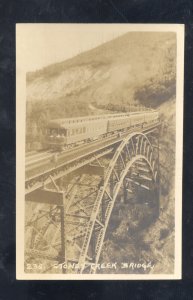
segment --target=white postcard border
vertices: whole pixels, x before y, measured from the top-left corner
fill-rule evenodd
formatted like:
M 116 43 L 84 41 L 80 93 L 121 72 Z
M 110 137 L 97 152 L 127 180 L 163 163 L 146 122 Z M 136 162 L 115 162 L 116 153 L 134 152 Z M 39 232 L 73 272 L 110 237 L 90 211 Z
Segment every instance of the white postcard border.
M 182 166 L 183 144 L 183 93 L 184 71 L 184 24 L 16 24 L 16 278 L 28 280 L 78 280 L 158 280 L 162 279 L 166 280 L 177 279 L 181 279 L 182 259 Z M 176 99 L 176 145 L 175 192 L 175 265 L 174 274 L 145 274 L 141 275 L 111 274 L 94 274 L 90 275 L 84 274 L 30 274 L 24 273 L 24 227 L 25 175 L 25 127 L 26 105 L 26 70 L 22 68 L 23 43 L 22 36 L 22 26 L 33 26 L 34 30 L 38 30 L 38 26 L 72 26 L 75 30 L 77 26 L 84 26 L 88 28 L 96 28 L 105 26 L 112 30 L 114 28 L 128 27 L 128 31 L 134 31 L 171 32 L 175 32 L 177 36 L 177 62 Z

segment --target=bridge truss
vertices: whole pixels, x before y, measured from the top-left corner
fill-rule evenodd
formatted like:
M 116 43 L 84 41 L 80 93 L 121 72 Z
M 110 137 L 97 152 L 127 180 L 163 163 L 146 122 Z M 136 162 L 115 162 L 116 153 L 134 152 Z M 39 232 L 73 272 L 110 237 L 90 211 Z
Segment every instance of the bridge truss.
M 50 178 L 49 184 L 29 194 L 26 203 L 27 212 L 25 252 L 26 262 L 37 262 L 43 259 L 51 262 L 48 268 L 39 271 L 44 273 L 49 272 L 52 268 L 52 272 L 59 273 L 93 273 L 97 272 L 95 267 L 99 261 L 111 215 L 116 202 L 121 201 L 126 204 L 139 190 L 144 192 L 147 196 L 143 200 L 148 207 L 153 207 L 154 217 L 157 217 L 159 213 L 159 144 L 158 129 L 148 134 L 137 132 L 130 134 L 123 139 L 122 142 L 104 151 L 104 155 L 93 155 L 93 160 L 87 164 L 66 175 L 54 177 Z M 76 267 L 70 269 L 67 265 L 72 265 Z M 53 265 L 56 267 L 53 271 Z

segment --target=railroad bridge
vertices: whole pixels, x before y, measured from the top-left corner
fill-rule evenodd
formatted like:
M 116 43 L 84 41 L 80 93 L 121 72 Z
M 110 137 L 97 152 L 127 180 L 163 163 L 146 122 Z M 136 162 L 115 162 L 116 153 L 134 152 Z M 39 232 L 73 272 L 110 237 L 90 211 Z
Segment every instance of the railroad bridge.
M 153 212 L 153 219 L 159 215 L 159 143 L 160 123 L 151 123 L 141 128 L 132 128 L 121 135 L 116 135 L 99 140 L 68 150 L 55 154 L 48 152 L 26 157 L 26 171 L 25 194 L 26 216 L 25 233 L 26 237 L 25 244 L 25 262 L 51 261 L 56 266 L 55 273 L 95 273 L 96 269 L 91 267 L 101 261 L 100 257 L 113 209 L 117 203 L 131 203 L 136 199 L 135 195 L 144 195 L 137 201 Z M 67 264 L 75 264 L 76 268 L 69 270 L 62 267 Z M 45 273 L 51 271 L 48 269 L 38 270 Z

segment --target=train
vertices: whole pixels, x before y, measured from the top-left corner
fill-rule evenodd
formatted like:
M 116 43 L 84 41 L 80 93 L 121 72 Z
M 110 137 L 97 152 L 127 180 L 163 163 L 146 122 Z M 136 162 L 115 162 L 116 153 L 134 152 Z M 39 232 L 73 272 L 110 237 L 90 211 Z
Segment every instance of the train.
M 131 128 L 142 128 L 148 124 L 159 121 L 159 116 L 158 111 L 152 110 L 150 111 L 145 111 L 141 112 L 108 114 L 100 115 L 96 115 L 81 117 L 72 118 L 58 119 L 51 120 L 48 124 L 46 132 L 46 141 L 47 148 L 58 150 L 62 150 L 93 141 L 102 138 L 117 134 L 120 135 L 124 132 Z

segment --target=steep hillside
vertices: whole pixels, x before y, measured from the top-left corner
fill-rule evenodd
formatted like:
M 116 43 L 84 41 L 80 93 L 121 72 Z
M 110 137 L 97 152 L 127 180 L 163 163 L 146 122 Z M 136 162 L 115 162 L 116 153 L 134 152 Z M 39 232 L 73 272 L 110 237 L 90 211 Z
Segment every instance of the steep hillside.
M 71 59 L 47 67 L 41 70 L 27 74 L 27 101 L 52 101 L 56 102 L 61 99 L 66 103 L 72 102 L 77 100 L 85 102 L 89 102 L 94 101 L 98 103 L 119 102 L 130 103 L 134 101 L 148 102 L 148 105 L 152 105 L 156 97 L 155 93 L 158 83 L 162 86 L 158 87 L 163 90 L 165 81 L 170 86 L 170 81 L 175 78 L 175 34 L 171 33 L 137 33 L 131 32 L 104 44 L 92 50 L 83 53 Z M 151 101 L 144 96 L 145 91 L 150 96 Z M 151 86 L 148 91 L 146 89 L 147 86 Z
M 176 67 L 175 63 L 176 51 L 176 38 L 174 33 L 131 32 L 86 52 L 66 61 L 48 66 L 38 71 L 27 74 L 27 120 L 26 132 L 27 150 L 33 150 L 42 147 L 41 142 L 45 127 L 50 119 L 78 116 L 82 116 L 96 113 L 98 109 L 93 109 L 92 102 L 99 106 L 107 107 L 111 104 L 117 104 L 122 107 L 132 104 L 141 104 L 146 106 L 159 107 L 162 103 L 175 96 L 175 79 Z

